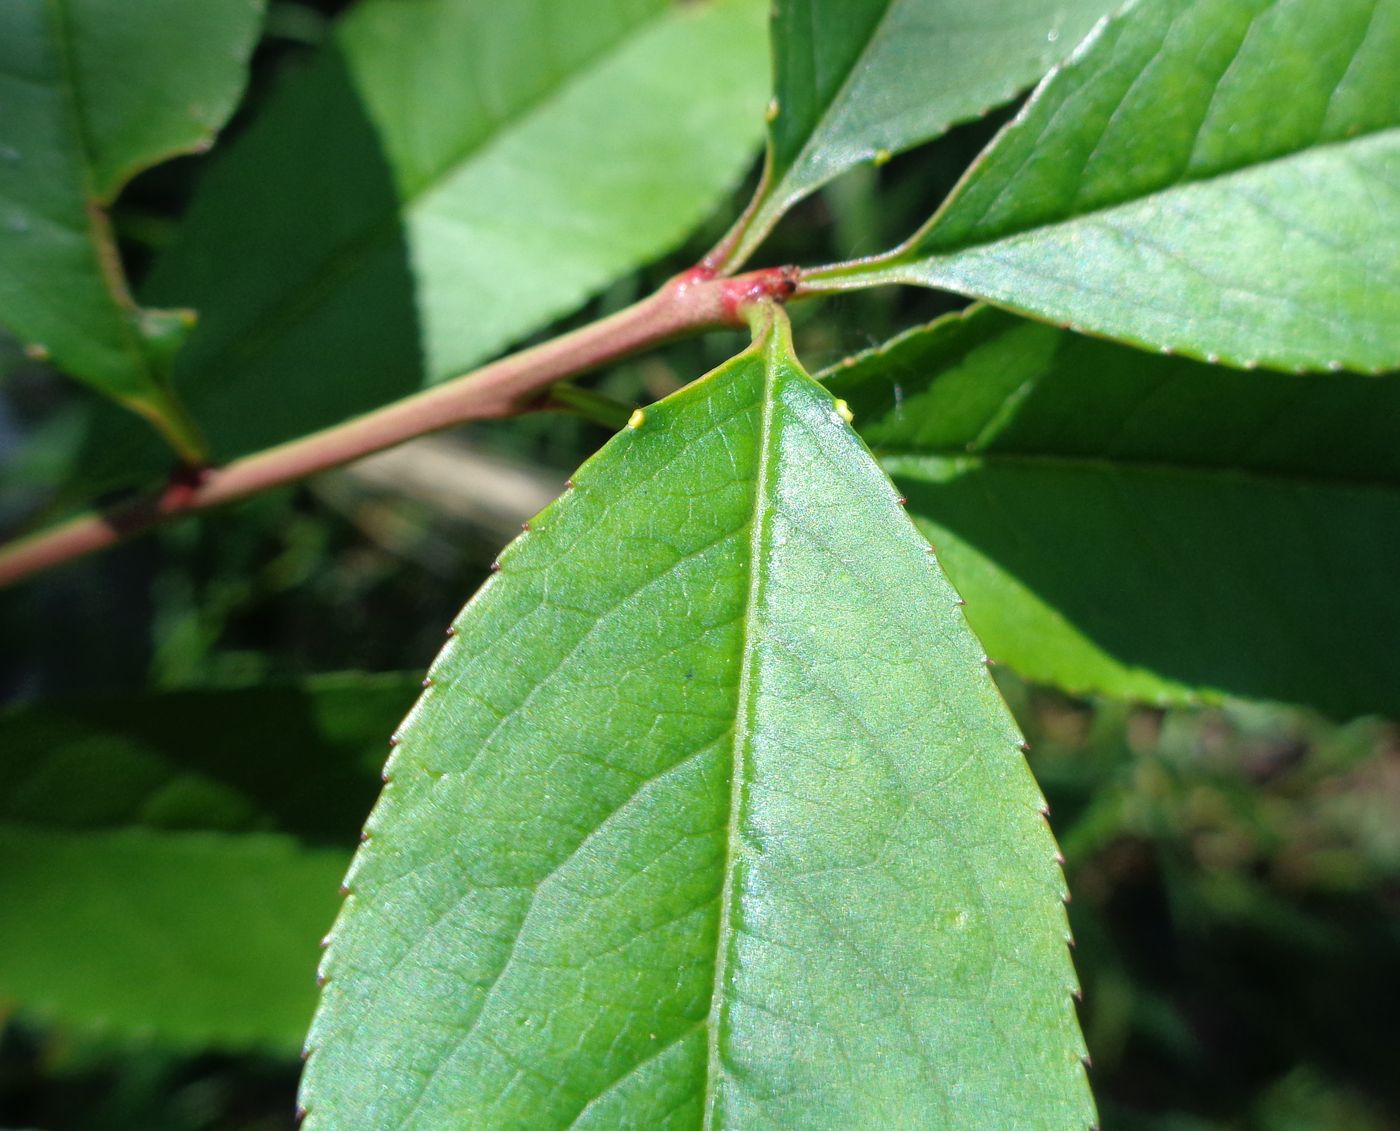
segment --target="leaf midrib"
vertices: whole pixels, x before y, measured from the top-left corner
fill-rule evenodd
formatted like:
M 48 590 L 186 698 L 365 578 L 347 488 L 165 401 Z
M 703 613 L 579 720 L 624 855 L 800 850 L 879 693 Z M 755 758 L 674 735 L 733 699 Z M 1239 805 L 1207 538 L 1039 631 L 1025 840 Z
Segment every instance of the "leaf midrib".
M 710 1010 L 706 1019 L 707 1053 L 703 1131 L 716 1131 L 716 1111 L 722 1068 L 720 1033 L 725 1011 L 729 943 L 739 891 L 736 882 L 746 779 L 746 752 L 754 726 L 757 707 L 756 648 L 753 629 L 762 600 L 770 517 L 766 503 L 773 460 L 775 366 L 772 337 L 761 346 L 764 366 L 753 514 L 750 521 L 748 584 L 744 613 L 736 716 L 731 755 L 730 789 L 723 882 L 720 896 L 713 983 Z M 778 333 L 770 324 L 767 335 Z
M 1340 150 L 1361 142 L 1395 133 L 1400 138 L 1400 124 L 1391 124 L 1376 129 L 1359 132 L 1347 138 L 1301 148 L 1258 162 L 1242 165 L 1199 178 L 1183 178 L 1169 185 L 1140 196 L 1126 198 L 1080 212 L 1046 223 L 1014 228 L 983 240 L 970 241 L 946 250 L 918 251 L 916 243 L 924 237 L 919 233 L 882 263 L 878 259 L 870 263 L 881 275 L 906 277 L 901 269 L 922 264 L 953 262 L 967 254 L 1036 237 L 1044 233 L 1088 222 L 1168 196 L 1179 191 L 1252 175 L 1273 166 L 1332 150 Z M 931 224 L 925 231 L 931 234 L 934 230 Z
M 82 100 L 78 92 L 70 26 L 64 0 L 47 0 L 46 6 L 58 72 L 58 86 L 65 108 L 65 115 L 79 154 L 78 170 L 81 178 L 80 189 L 84 204 L 84 233 L 112 307 L 121 344 L 133 372 L 153 386 L 158 383 L 142 344 L 126 314 L 134 314 L 137 308 L 122 276 L 119 256 L 102 201 L 96 191 L 93 175 L 94 161 L 92 143 Z M 111 394 L 125 401 L 133 394 L 111 389 Z

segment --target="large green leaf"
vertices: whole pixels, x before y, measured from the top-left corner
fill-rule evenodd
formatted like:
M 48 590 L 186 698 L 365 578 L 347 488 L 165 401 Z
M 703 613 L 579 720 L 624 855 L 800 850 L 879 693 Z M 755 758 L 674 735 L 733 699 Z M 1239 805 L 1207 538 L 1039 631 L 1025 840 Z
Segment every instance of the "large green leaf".
M 1069 0 L 1051 5 L 1041 0 L 993 0 L 971 5 L 962 0 L 786 0 L 773 6 L 774 94 L 767 178 L 732 259 L 745 260 L 785 210 L 847 169 L 868 160 L 880 161 L 938 136 L 958 122 L 980 116 L 1038 79 L 1069 50 L 1113 4 L 1106 0 Z
M 905 335 L 830 375 L 829 386 L 852 404 L 861 432 L 893 476 L 968 607 L 968 619 L 991 655 L 1032 677 L 1069 687 L 1170 703 L 1223 693 L 1312 704 L 1339 715 L 1378 711 L 1400 716 L 1396 661 L 1400 604 L 1392 573 L 1400 555 L 1400 452 L 1393 423 L 1400 417 L 1400 376 L 1302 376 L 1242 372 L 1143 353 L 980 307 Z
M 199 444 L 166 386 L 170 355 L 188 327 L 179 313 L 138 309 L 128 291 L 104 209 L 133 174 L 172 155 L 204 148 L 232 110 L 246 79 L 246 63 L 261 24 L 262 0 L 149 0 L 125 5 L 101 0 L 13 0 L 0 8 L 0 274 L 0 319 L 37 352 L 49 354 L 61 368 L 152 420 L 188 456 Z
M 175 693 L 20 708 L 0 716 L 0 1003 L 49 1020 L 175 1043 L 296 1050 L 312 1011 L 317 941 L 333 908 L 359 818 L 372 798 L 383 744 L 416 683 L 399 676 L 322 678 L 306 687 Z
M 463 371 L 573 309 L 615 277 L 673 247 L 716 206 L 753 156 L 766 91 L 762 0 L 625 0 L 604 4 L 562 0 L 362 0 L 338 28 L 332 44 L 307 71 L 290 77 L 201 188 L 179 238 L 155 267 L 145 297 L 197 306 L 202 317 L 177 365 L 177 385 L 222 460 L 343 420 Z M 107 482 L 152 470 L 126 438 L 98 435 Z
M 321 971 L 328 982 L 312 1033 L 303 1093 L 308 1128 L 619 1128 L 1086 1127 L 1093 1120 L 1073 1006 L 1060 870 L 1015 728 L 938 566 L 830 396 L 796 366 L 783 325 L 767 329 L 753 349 L 653 408 L 578 472 L 573 489 L 534 520 L 459 619 L 427 692 L 404 724 Z
M 1348 368 L 1376 372 L 1400 365 L 1400 0 L 1140 0 L 1129 5 L 1044 83 L 928 225 L 896 253 L 831 275 L 828 286 L 905 282 L 947 288 L 1125 341 L 1211 360 L 1292 369 Z

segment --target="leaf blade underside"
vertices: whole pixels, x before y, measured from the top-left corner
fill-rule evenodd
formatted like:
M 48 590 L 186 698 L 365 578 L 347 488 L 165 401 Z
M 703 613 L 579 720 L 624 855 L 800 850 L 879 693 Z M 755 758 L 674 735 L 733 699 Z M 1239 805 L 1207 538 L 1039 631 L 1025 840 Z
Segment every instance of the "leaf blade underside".
M 1093 1120 L 1072 1004 L 1062 881 L 1016 732 L 948 585 L 876 468 L 822 390 L 795 365 L 782 331 L 770 330 L 754 349 L 658 405 L 581 469 L 571 490 L 502 555 L 500 570 L 461 615 L 424 696 L 404 724 L 322 968 L 326 982 L 301 1093 L 309 1129 L 338 1126 L 353 1112 L 360 1126 L 660 1128 L 914 1126 L 1086 1127 Z

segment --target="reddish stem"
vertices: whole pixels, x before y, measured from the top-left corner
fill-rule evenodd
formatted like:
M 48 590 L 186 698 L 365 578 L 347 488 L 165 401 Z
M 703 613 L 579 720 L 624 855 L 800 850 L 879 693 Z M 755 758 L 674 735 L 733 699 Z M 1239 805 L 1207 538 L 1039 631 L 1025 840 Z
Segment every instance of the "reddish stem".
M 177 473 L 164 489 L 67 522 L 0 548 L 0 587 L 133 536 L 171 519 L 215 507 L 346 463 L 411 439 L 471 420 L 510 417 L 538 407 L 547 386 L 681 336 L 714 328 L 745 326 L 744 307 L 768 297 L 783 302 L 796 291 L 797 272 L 790 268 L 768 268 L 727 279 L 703 264 L 670 279 L 655 294 L 611 316 L 350 421 L 246 457 L 222 467 Z

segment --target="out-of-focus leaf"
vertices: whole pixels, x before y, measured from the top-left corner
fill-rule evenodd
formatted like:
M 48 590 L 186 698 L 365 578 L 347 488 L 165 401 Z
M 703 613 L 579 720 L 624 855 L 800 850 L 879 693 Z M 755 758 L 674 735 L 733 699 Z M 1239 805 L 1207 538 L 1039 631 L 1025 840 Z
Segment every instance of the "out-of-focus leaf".
M 925 228 L 892 255 L 832 272 L 823 286 L 908 282 L 950 289 L 1138 345 L 1249 366 L 1380 371 L 1400 366 L 1400 86 L 1400 0 L 1141 0 L 1126 7 L 1048 78 Z
M 222 460 L 343 420 L 463 371 L 573 309 L 615 277 L 672 248 L 717 205 L 752 156 L 766 95 L 762 0 L 717 0 L 680 6 L 665 0 L 627 0 L 603 5 L 566 0 L 463 3 L 459 0 L 364 0 L 340 24 L 332 45 L 304 72 L 290 77 L 203 185 L 178 239 L 155 267 L 145 297 L 196 305 L 202 317 L 177 365 L 177 385 Z M 127 438 L 102 433 L 94 444 L 106 484 L 151 471 Z
M 790 206 L 863 160 L 880 161 L 938 136 L 956 123 L 982 115 L 1040 78 L 1113 6 L 1108 0 L 1072 0 L 1051 5 L 1041 0 L 985 0 L 971 5 L 963 0 L 783 0 L 773 6 L 774 103 L 771 112 L 769 165 L 763 192 L 733 254 L 734 261 L 746 259 L 776 221 Z
M 177 1044 L 295 1051 L 312 1011 L 317 941 L 333 908 L 359 818 L 371 799 L 384 742 L 416 683 L 400 676 L 343 676 L 296 687 L 173 693 L 15 709 L 0 717 L 0 872 L 0 999 L 31 1015 L 66 1024 Z
M 1167 702 L 1224 694 L 1308 703 L 1340 715 L 1377 711 L 1400 716 L 1395 642 L 1400 639 L 1400 602 L 1391 575 L 1400 555 L 1400 454 L 1393 423 L 1400 414 L 1400 377 L 1339 374 L 1311 377 L 1241 372 L 1130 350 L 983 307 L 901 336 L 828 375 L 831 389 L 851 403 L 861 432 L 896 481 L 967 605 L 968 618 L 991 655 L 1029 676 L 1071 688 Z
M 59 830 L 0 822 L 0 999 L 38 1018 L 137 1037 L 200 1047 L 258 1047 L 292 1053 L 312 1011 L 317 939 L 336 903 L 335 889 L 348 857 L 342 852 L 304 847 L 291 838 L 269 834 L 175 833 L 147 829 Z
M 781 324 L 732 362 L 650 409 L 577 473 L 575 488 L 537 517 L 459 619 L 426 693 L 404 725 L 322 969 L 326 982 L 302 1092 L 307 1128 L 620 1128 L 1087 1127 L 1093 1119 L 1071 994 L 1061 875 L 1015 730 L 945 577 L 832 399 L 797 366 Z
M 125 5 L 102 0 L 14 0 L 0 8 L 0 228 L 0 319 L 37 352 L 52 357 L 59 367 L 151 420 L 185 456 L 195 455 L 199 441 L 167 386 L 170 356 L 188 330 L 188 317 L 180 312 L 139 309 L 129 294 L 105 211 L 125 182 L 142 169 L 174 155 L 204 148 L 233 109 L 246 78 L 246 63 L 260 28 L 263 0 L 151 0 Z

